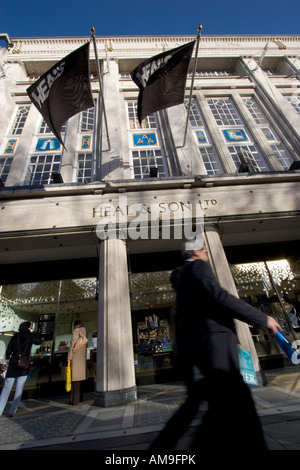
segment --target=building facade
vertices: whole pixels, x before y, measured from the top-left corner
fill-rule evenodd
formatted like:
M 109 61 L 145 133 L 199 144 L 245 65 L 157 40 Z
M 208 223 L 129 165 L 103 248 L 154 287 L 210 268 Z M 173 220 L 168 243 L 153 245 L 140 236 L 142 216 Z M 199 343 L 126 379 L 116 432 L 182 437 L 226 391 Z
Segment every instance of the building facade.
M 212 265 L 221 284 L 232 293 L 276 318 L 291 341 L 300 340 L 300 262 L 299 257 L 300 211 L 299 183 L 300 147 L 300 36 L 201 36 L 190 109 L 188 107 L 195 56 L 191 61 L 186 87 L 186 103 L 149 115 L 140 125 L 137 118 L 138 90 L 129 73 L 145 59 L 194 40 L 192 36 L 106 37 L 96 38 L 97 55 L 100 61 L 102 98 L 93 47 L 89 49 L 91 82 L 95 106 L 70 118 L 61 131 L 65 147 L 61 146 L 27 96 L 26 89 L 59 60 L 87 42 L 89 38 L 10 38 L 5 34 L 0 37 L 6 42 L 0 50 L 0 167 L 1 187 L 0 252 L 1 274 L 0 358 L 4 353 L 9 337 L 23 320 L 32 320 L 45 339 L 43 344 L 32 351 L 33 368 L 27 386 L 33 390 L 46 389 L 50 382 L 63 382 L 67 350 L 71 338 L 73 321 L 80 317 L 85 323 L 89 336 L 87 357 L 89 378 L 95 385 L 95 404 L 108 406 L 129 402 L 136 398 L 136 384 L 176 378 L 176 342 L 173 317 L 174 293 L 170 280 L 171 271 L 182 263 L 180 253 L 183 240 L 191 239 L 201 225 Z M 241 345 L 251 351 L 258 374 L 263 378 L 264 368 L 287 365 L 280 349 L 267 333 L 236 322 Z

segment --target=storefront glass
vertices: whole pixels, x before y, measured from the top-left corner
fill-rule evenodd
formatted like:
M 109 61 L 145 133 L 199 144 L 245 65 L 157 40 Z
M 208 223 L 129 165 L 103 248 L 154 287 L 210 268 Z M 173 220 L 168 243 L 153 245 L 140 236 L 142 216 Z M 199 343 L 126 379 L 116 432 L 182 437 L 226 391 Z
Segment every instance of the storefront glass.
M 129 277 L 130 281 L 130 287 L 133 331 L 134 353 L 135 369 L 137 378 L 149 376 L 160 376 L 165 375 L 172 370 L 174 363 L 175 337 L 174 330 L 174 322 L 173 318 L 174 310 L 175 293 L 170 282 L 170 271 L 158 271 L 160 272 L 131 273 Z
M 1 287 L 0 306 L 0 359 L 4 356 L 6 348 L 11 336 L 17 331 L 21 322 L 30 320 L 35 330 L 39 331 L 44 340 L 42 344 L 38 346 L 33 345 L 31 353 L 32 365 L 30 375 L 26 384 L 26 388 L 39 389 L 50 383 L 64 381 L 68 349 L 71 339 L 74 320 L 79 318 L 84 321 L 89 339 L 87 351 L 88 371 L 88 377 L 93 377 L 95 373 L 95 365 L 93 361 L 93 355 L 96 348 L 97 326 L 97 278 L 87 278 L 85 279 L 71 279 L 59 281 L 52 281 L 5 285 Z
M 231 269 L 238 291 L 240 297 L 253 306 L 274 317 L 280 324 L 286 337 L 292 342 L 296 339 L 300 339 L 300 261 L 293 259 L 282 259 L 280 260 L 231 265 Z M 282 361 L 277 365 L 283 365 L 284 355 L 274 339 L 265 330 L 264 332 L 253 327 L 250 328 L 257 352 L 263 367 L 273 367 L 275 358 Z

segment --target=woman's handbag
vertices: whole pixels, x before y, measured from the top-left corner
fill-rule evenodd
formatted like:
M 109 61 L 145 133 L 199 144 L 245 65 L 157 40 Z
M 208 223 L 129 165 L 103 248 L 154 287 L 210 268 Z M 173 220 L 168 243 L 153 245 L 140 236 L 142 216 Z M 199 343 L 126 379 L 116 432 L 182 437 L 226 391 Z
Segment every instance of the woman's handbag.
M 73 354 L 75 354 L 83 347 L 88 343 L 88 338 L 82 334 L 80 333 L 79 332 L 79 336 L 74 345 L 72 350 Z
M 71 391 L 71 368 L 70 361 L 68 361 L 66 369 L 65 378 L 65 388 L 67 392 Z
M 29 368 L 30 364 L 30 360 L 20 355 L 16 365 L 19 369 L 27 370 Z
M 21 356 L 20 339 L 18 335 L 19 349 L 20 352 L 19 357 L 16 365 L 18 369 L 27 370 L 29 368 L 30 364 L 31 363 L 29 359 L 26 358 Z

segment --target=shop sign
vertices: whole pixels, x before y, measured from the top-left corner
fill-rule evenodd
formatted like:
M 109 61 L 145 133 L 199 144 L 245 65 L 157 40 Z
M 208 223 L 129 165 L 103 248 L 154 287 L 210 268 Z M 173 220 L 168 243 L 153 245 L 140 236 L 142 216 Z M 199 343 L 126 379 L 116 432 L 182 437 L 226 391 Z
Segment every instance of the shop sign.
M 151 211 L 154 212 L 164 213 L 169 212 L 174 214 L 176 213 L 180 213 L 185 210 L 191 211 L 197 208 L 203 211 L 205 211 L 218 204 L 218 200 L 214 198 L 200 199 L 192 203 L 189 200 L 185 201 L 180 201 L 160 202 L 156 204 L 134 203 L 128 206 L 126 196 L 121 196 L 116 204 L 104 203 L 93 209 L 93 217 L 114 217 L 119 212 L 123 215 L 131 216 L 133 215 L 132 211 L 151 214 Z
M 204 211 L 211 206 L 217 205 L 217 199 L 212 199 L 198 200 L 194 202 L 188 201 L 161 201 L 153 204 L 139 203 L 128 204 L 127 196 L 120 196 L 116 204 L 103 203 L 93 210 L 93 217 L 100 219 L 97 225 L 96 232 L 99 239 L 115 238 L 128 239 L 180 239 L 184 238 L 193 242 L 197 242 L 203 240 L 204 223 Z

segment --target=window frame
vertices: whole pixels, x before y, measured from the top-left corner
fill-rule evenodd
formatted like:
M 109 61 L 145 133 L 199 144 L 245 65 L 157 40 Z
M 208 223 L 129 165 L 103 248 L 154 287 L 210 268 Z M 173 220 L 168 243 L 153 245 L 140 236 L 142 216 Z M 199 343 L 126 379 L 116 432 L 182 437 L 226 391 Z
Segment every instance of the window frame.
M 222 141 L 227 148 L 238 173 L 242 163 L 249 163 L 249 171 L 264 173 L 270 171 L 269 165 L 263 154 L 256 143 L 255 140 L 249 131 L 246 123 L 240 114 L 238 109 L 231 96 L 215 97 L 207 97 L 207 102 L 215 120 L 217 126 L 222 137 Z M 230 141 L 230 134 L 238 131 L 242 133 L 243 138 L 239 143 L 239 139 Z M 224 108 L 225 110 L 222 118 L 222 114 L 217 110 L 215 102 L 223 102 Z M 249 152 L 248 158 L 244 157 Z M 211 103 L 215 104 L 212 109 Z M 216 119 L 216 114 L 218 114 L 218 119 Z
M 155 168 L 157 171 L 157 177 L 168 177 L 169 175 L 166 159 L 161 137 L 159 125 L 157 118 L 156 113 L 151 114 L 144 119 L 140 125 L 137 115 L 137 100 L 133 99 L 128 99 L 126 102 L 128 134 L 130 158 L 130 166 L 131 174 L 133 179 L 141 179 L 150 178 L 150 168 Z M 152 145 L 140 145 L 138 148 L 134 143 L 134 135 L 139 135 L 139 133 L 142 135 L 155 135 L 155 143 Z
M 189 123 L 192 129 L 193 135 L 197 145 L 199 152 L 201 158 L 207 175 L 210 176 L 220 176 L 224 175 L 224 169 L 220 159 L 212 142 L 209 131 L 206 125 L 197 99 L 194 97 L 192 100 L 189 112 Z M 200 143 L 198 137 L 198 132 L 201 132 L 205 140 Z M 187 102 L 185 102 L 185 106 L 187 109 Z
M 18 106 L 14 116 L 13 121 L 9 129 L 8 135 L 17 137 L 21 135 L 22 134 L 30 111 L 31 105 L 29 104 L 20 104 L 16 105 Z M 21 113 L 22 108 L 26 112 L 22 113 Z

